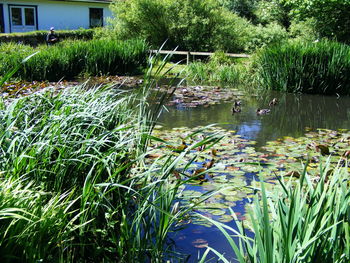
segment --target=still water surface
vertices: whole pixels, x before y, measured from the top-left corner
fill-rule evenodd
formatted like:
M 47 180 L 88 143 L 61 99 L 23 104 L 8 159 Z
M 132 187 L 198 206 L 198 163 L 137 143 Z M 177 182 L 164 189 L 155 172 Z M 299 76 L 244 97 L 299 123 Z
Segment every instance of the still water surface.
M 159 121 L 165 128 L 184 127 L 192 127 L 203 126 L 214 123 L 227 129 L 234 130 L 245 139 L 257 141 L 256 148 L 258 150 L 268 142 L 286 136 L 299 137 L 304 135 L 306 129 L 315 129 L 319 128 L 334 129 L 350 129 L 350 97 L 343 97 L 312 95 L 301 95 L 272 92 L 267 92 L 256 96 L 246 95 L 240 98 L 242 105 L 242 113 L 231 114 L 232 102 L 215 105 L 209 107 L 187 108 L 180 105 L 168 108 L 168 112 L 164 112 L 161 116 Z M 225 253 L 226 257 L 232 260 L 233 254 L 227 242 L 222 234 L 214 227 L 210 228 L 198 225 L 190 224 L 186 229 L 176 234 L 173 238 L 176 244 L 176 250 L 189 255 L 188 262 L 198 262 L 198 254 L 203 254 L 206 248 L 198 248 L 194 247 L 194 242 L 203 240 L 207 241 L 208 245 L 216 249 L 221 253 Z M 277 98 L 279 102 L 278 105 L 272 108 L 270 114 L 260 116 L 256 114 L 256 108 L 268 108 L 268 105 L 272 98 Z M 242 200 L 236 204 L 233 210 L 239 213 L 244 213 L 244 207 L 247 200 Z M 226 223 L 233 227 L 235 223 Z
M 263 145 L 267 142 L 285 136 L 291 136 L 295 137 L 302 136 L 305 132 L 305 128 L 350 129 L 350 97 L 343 97 L 312 95 L 301 95 L 270 92 L 260 96 L 244 96 L 240 99 L 242 102 L 242 113 L 231 114 L 232 103 L 225 103 L 208 107 L 188 108 L 179 106 L 168 108 L 169 112 L 164 112 L 159 121 L 163 125 L 167 128 L 182 127 L 193 127 L 206 125 L 216 123 L 227 129 L 234 130 L 244 138 L 257 141 L 259 146 Z M 271 108 L 271 112 L 266 115 L 256 115 L 256 108 L 268 108 L 268 105 L 272 98 L 277 98 L 279 102 L 277 106 Z

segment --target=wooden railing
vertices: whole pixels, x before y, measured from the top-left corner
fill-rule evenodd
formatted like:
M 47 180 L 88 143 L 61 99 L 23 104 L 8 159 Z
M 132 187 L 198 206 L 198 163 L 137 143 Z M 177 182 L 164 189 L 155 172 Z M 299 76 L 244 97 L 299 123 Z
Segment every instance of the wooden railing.
M 183 51 L 164 50 L 150 50 L 150 53 L 168 54 L 181 55 L 186 55 L 187 57 L 187 64 L 189 64 L 190 60 L 190 56 L 210 56 L 214 54 L 213 52 L 201 52 Z M 249 58 L 250 56 L 251 55 L 245 54 L 239 54 L 229 53 L 225 53 L 226 56 L 240 58 Z

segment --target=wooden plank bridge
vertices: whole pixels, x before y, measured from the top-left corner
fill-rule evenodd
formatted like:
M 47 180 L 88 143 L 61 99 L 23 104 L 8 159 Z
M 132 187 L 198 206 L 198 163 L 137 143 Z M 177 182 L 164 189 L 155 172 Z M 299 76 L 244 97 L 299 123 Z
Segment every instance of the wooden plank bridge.
M 211 56 L 215 53 L 211 52 L 201 52 L 183 51 L 165 50 L 150 50 L 150 53 L 154 54 L 158 53 L 161 54 L 165 54 L 182 55 L 186 55 L 187 66 L 189 64 L 190 60 L 190 56 Z M 245 54 L 239 54 L 229 53 L 225 53 L 226 56 L 238 58 L 249 58 L 250 56 L 251 55 Z

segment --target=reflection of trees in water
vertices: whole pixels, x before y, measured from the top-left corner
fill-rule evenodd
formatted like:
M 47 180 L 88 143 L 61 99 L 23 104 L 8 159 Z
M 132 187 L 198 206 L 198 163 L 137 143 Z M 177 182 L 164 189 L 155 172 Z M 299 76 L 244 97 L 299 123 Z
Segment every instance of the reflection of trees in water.
M 300 95 L 270 92 L 266 92 L 257 97 L 251 97 L 242 99 L 242 112 L 231 115 L 231 109 L 232 103 L 211 106 L 207 108 L 198 108 L 178 110 L 170 109 L 169 113 L 163 114 L 160 121 L 167 127 L 174 127 L 187 126 L 192 127 L 214 123 L 228 123 L 224 126 L 229 129 L 237 130 L 243 137 L 256 140 L 260 146 L 266 142 L 284 136 L 294 136 L 296 137 L 304 135 L 305 127 L 336 129 L 341 128 L 350 129 L 350 97 L 342 97 L 338 99 L 331 96 L 305 95 Z M 257 108 L 268 108 L 268 104 L 275 96 L 279 102 L 277 106 L 273 107 L 270 114 L 262 116 L 257 116 L 255 112 Z

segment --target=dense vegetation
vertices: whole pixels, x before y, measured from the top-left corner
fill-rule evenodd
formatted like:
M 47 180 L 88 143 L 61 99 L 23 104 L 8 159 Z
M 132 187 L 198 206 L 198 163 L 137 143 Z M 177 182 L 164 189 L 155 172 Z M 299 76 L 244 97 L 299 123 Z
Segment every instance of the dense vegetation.
M 144 88 L 133 92 L 105 87 L 74 87 L 61 92 L 48 90 L 9 102 L 0 101 L 0 258 L 2 262 L 36 262 L 40 261 L 61 262 L 163 262 L 172 252 L 166 236 L 194 205 L 178 208 L 177 193 L 184 180 L 174 180 L 174 169 L 186 152 L 193 149 L 183 142 L 182 148 L 168 148 L 181 154 L 166 156 L 161 162 L 156 159 L 146 166 L 148 140 L 163 141 L 152 136 L 152 130 L 165 98 L 149 98 L 149 89 L 157 83 L 146 79 Z M 61 79 L 72 79 L 80 75 L 135 74 L 141 72 L 145 67 L 149 47 L 159 47 L 165 42 L 164 47 L 201 51 L 218 51 L 205 63 L 201 61 L 192 63 L 184 72 L 196 81 L 220 81 L 232 84 L 239 84 L 248 79 L 264 88 L 292 92 L 335 94 L 350 94 L 349 12 L 350 1 L 296 0 L 203 0 L 131 0 L 115 2 L 113 7 L 116 17 L 108 31 L 99 33 L 98 38 L 90 41 L 65 41 L 53 47 L 41 46 L 35 48 L 19 44 L 1 44 L 0 49 L 0 75 L 5 75 L 9 70 L 17 67 L 25 57 L 39 51 L 18 69 L 14 76 L 21 79 L 57 81 Z M 267 194 L 262 183 L 251 217 L 255 238 L 247 236 L 242 226 L 237 234 L 243 245 L 239 247 L 226 235 L 240 262 L 319 262 L 349 262 L 349 211 L 348 171 L 342 167 L 333 170 L 320 167 L 320 181 L 315 184 L 305 171 L 300 181 L 281 182 L 281 190 L 276 196 Z M 251 52 L 254 59 L 237 61 L 224 57 L 223 52 Z M 201 149 L 202 144 L 218 140 L 207 135 L 203 141 L 192 146 Z M 224 231 L 229 228 L 208 219 Z
M 178 189 L 185 181 L 170 182 L 172 173 L 182 156 L 166 156 L 161 165 L 156 159 L 150 167 L 145 168 L 144 163 L 151 132 L 154 125 L 154 117 L 158 116 L 159 104 L 149 106 L 146 100 L 154 81 L 147 81 L 144 87 L 132 92 L 109 87 L 97 87 L 88 89 L 82 86 L 67 89 L 59 93 L 53 89 L 18 99 L 10 103 L 0 102 L 0 151 L 1 155 L 0 166 L 1 173 L 0 196 L 0 240 L 1 262 L 35 262 L 45 260 L 52 262 L 93 262 L 97 261 L 118 262 L 161 262 L 168 254 L 167 233 L 172 230 L 173 225 L 181 219 L 188 208 L 184 206 L 176 209 L 173 201 L 177 197 Z M 156 97 L 161 102 L 167 95 Z M 209 136 L 205 142 L 212 142 Z
M 17 65 L 27 56 L 35 52 L 40 51 L 23 65 L 15 75 L 21 79 L 30 80 L 42 80 L 57 81 L 61 79 L 72 79 L 82 74 L 98 76 L 97 75 L 135 74 L 139 73 L 146 66 L 148 46 L 143 40 L 130 40 L 126 41 L 106 40 L 97 40 L 88 41 L 66 41 L 50 47 L 45 46 L 41 46 L 34 48 L 25 45 L 9 44 L 4 44 L 0 45 L 1 54 L 0 57 L 0 75 L 4 75 L 9 69 L 13 68 Z
M 266 89 L 271 89 L 289 92 L 314 93 L 325 94 L 350 94 L 350 47 L 346 45 L 328 41 L 322 41 L 318 43 L 307 43 L 297 42 L 280 46 L 274 46 L 263 50 L 257 54 L 256 63 L 252 66 L 256 71 L 256 75 L 260 84 Z
M 348 94 L 347 79 L 347 56 L 342 57 L 345 47 L 332 42 L 322 42 L 323 40 L 345 43 L 349 43 L 350 1 L 292 0 L 249 0 L 195 1 L 183 0 L 179 1 L 165 0 L 132 0 L 130 1 L 119 1 L 114 4 L 112 9 L 116 16 L 112 25 L 114 32 L 108 31 L 110 35 L 123 39 L 138 37 L 146 39 L 150 45 L 157 48 L 165 42 L 165 48 L 176 48 L 184 50 L 203 51 L 245 52 L 253 53 L 258 52 L 259 56 L 252 68 L 245 61 L 239 65 L 234 62 L 229 63 L 197 62 L 193 63 L 186 72 L 192 79 L 204 81 L 219 81 L 231 84 L 236 84 L 248 78 L 249 82 L 257 78 L 262 87 L 287 91 L 329 94 Z M 275 64 L 262 69 L 268 60 L 264 60 L 263 54 L 274 53 L 274 58 L 269 57 Z M 313 45 L 312 51 L 306 51 L 309 42 L 321 42 Z M 294 52 L 284 52 L 289 45 Z M 296 67 L 289 71 L 288 67 L 293 67 L 293 62 Z M 258 72 L 255 68 L 256 65 L 260 65 Z M 327 61 L 331 55 L 333 61 Z M 267 47 L 267 51 L 259 51 Z
M 276 24 L 267 25 L 264 27 L 256 27 L 247 20 L 232 12 L 226 8 L 218 1 L 210 0 L 200 1 L 180 0 L 182 1 L 162 0 L 134 0 L 130 1 L 118 1 L 114 3 L 113 10 L 116 16 L 114 29 L 117 36 L 123 39 L 133 37 L 140 37 L 144 38 L 152 45 L 157 48 L 166 41 L 166 48 L 173 48 L 178 47 L 185 50 L 206 51 L 221 50 L 233 52 L 247 50 L 251 50 L 272 43 L 276 43 L 286 38 L 287 34 L 285 30 L 280 26 Z
M 210 0 L 198 1 L 182 0 L 178 1 L 168 0 L 132 0 L 114 2 L 111 8 L 115 15 L 108 29 L 93 30 L 95 40 L 84 42 L 64 42 L 50 49 L 40 47 L 41 52 L 17 72 L 16 77 L 27 80 L 45 80 L 56 81 L 60 79 L 71 79 L 79 75 L 136 74 L 143 67 L 148 47 L 155 48 L 178 49 L 194 51 L 245 52 L 252 54 L 258 53 L 255 63 L 230 61 L 225 63 L 201 61 L 193 63 L 186 72 L 191 79 L 203 81 L 219 81 L 234 85 L 246 80 L 250 83 L 257 79 L 260 87 L 296 92 L 335 94 L 348 94 L 347 79 L 347 65 L 346 56 L 342 57 L 344 46 L 329 43 L 322 44 L 324 39 L 349 44 L 350 2 L 341 0 L 328 1 L 318 0 L 276 0 L 224 0 L 218 1 Z M 0 75 L 2 75 L 28 55 L 36 51 L 28 46 L 1 45 L 0 66 Z M 275 53 L 273 60 L 274 66 L 265 67 L 264 55 Z M 312 53 L 305 51 L 307 43 L 322 41 L 314 45 Z M 331 50 L 325 51 L 326 45 L 331 45 L 335 55 L 330 54 Z M 284 52 L 287 46 L 293 46 L 294 52 Z M 288 61 L 294 61 L 296 68 L 288 70 L 291 65 Z M 145 39 L 147 44 L 135 39 Z M 334 59 L 327 63 L 329 55 Z M 322 73 L 315 73 L 319 68 Z M 266 47 L 267 51 L 259 51 Z M 339 72 L 335 72 L 336 68 L 340 68 Z M 258 70 L 253 67 L 260 65 Z M 331 81 L 334 76 L 337 81 Z
M 330 1 L 316 0 L 307 1 L 303 0 L 279 0 L 275 1 L 265 0 L 227 0 L 215 1 L 211 0 L 197 1 L 183 0 L 179 1 L 165 0 L 132 0 L 130 1 L 116 1 L 112 9 L 115 14 L 114 27 L 115 33 L 119 38 L 141 37 L 146 39 L 151 44 L 158 48 L 165 40 L 167 47 L 172 48 L 179 47 L 180 49 L 202 51 L 219 49 L 224 51 L 235 52 L 244 50 L 251 51 L 266 45 L 283 42 L 290 38 L 300 38 L 314 41 L 318 38 L 327 38 L 345 43 L 349 42 L 350 2 L 341 0 Z

